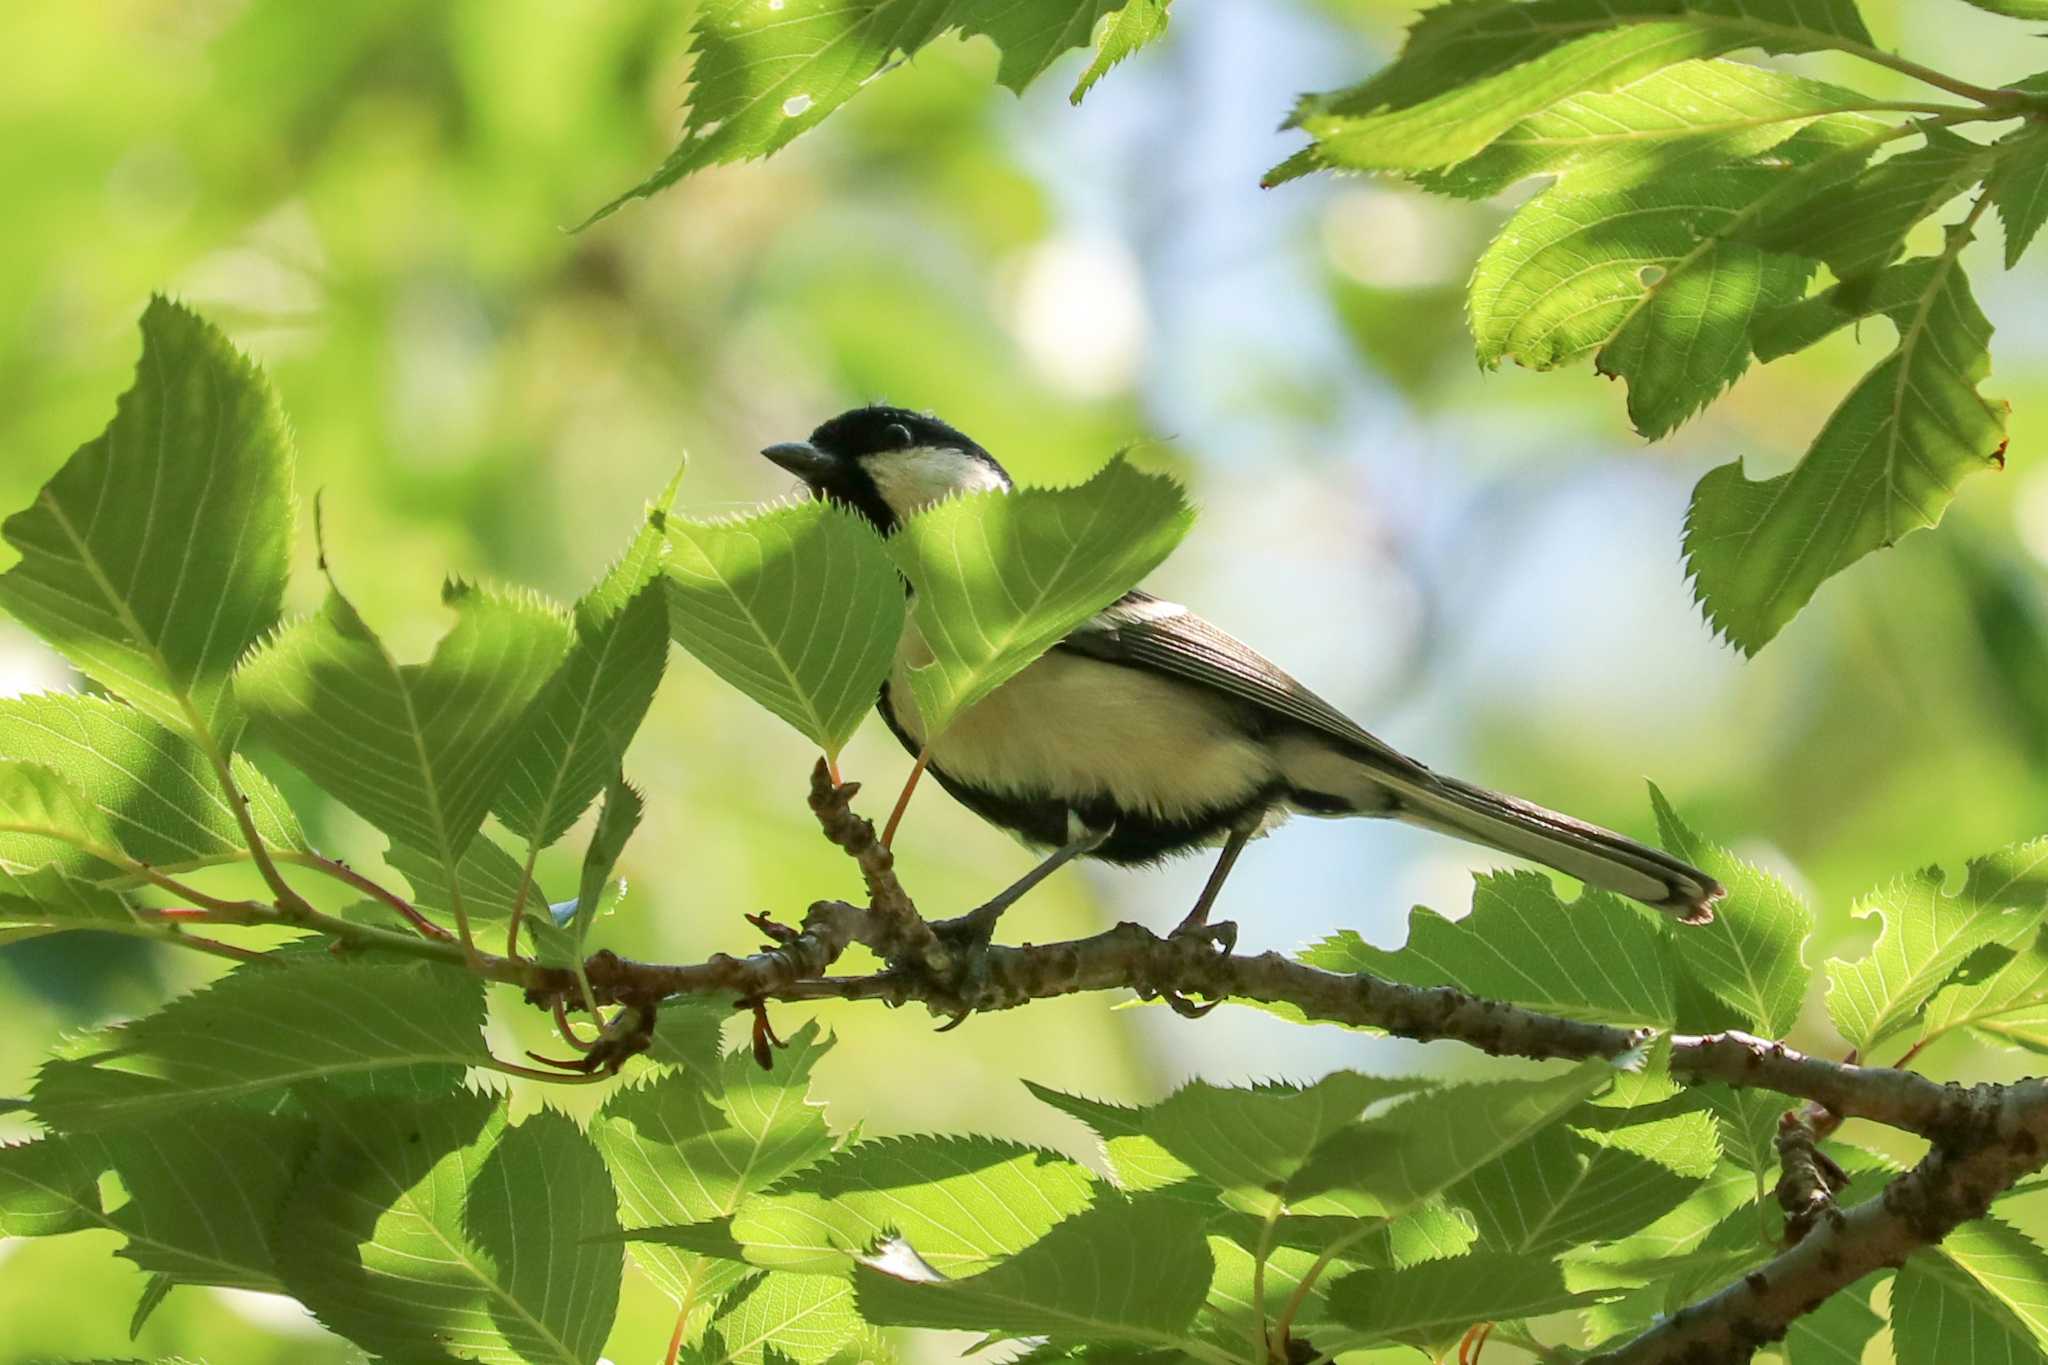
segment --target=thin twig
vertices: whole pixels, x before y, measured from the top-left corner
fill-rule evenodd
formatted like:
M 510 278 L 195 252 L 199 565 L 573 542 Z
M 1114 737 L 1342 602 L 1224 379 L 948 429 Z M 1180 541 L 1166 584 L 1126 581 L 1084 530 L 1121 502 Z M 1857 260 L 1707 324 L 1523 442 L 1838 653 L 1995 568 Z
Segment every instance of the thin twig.
M 452 935 L 421 912 L 409 901 L 375 880 L 364 875 L 337 859 L 332 859 L 311 851 L 281 853 L 281 860 L 321 873 L 383 903 L 395 911 L 425 937 L 453 943 Z

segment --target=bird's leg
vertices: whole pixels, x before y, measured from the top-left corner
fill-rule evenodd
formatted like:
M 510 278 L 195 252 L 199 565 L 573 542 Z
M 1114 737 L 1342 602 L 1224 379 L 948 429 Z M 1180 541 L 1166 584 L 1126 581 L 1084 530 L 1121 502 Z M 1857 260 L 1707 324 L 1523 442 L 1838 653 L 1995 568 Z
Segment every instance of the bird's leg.
M 1228 921 L 1209 924 L 1208 916 L 1236 860 L 1258 828 L 1254 825 L 1232 830 L 1195 905 L 1168 937 L 1174 940 L 1198 938 L 1215 945 L 1225 955 L 1234 949 L 1238 926 Z M 1184 1018 L 1197 1019 L 1207 1016 L 1221 1001 L 1220 997 L 1198 1005 L 1177 991 L 1167 990 L 1160 994 L 1165 1003 Z
M 1226 932 L 1234 945 L 1235 927 L 1228 924 L 1208 925 L 1208 916 L 1237 859 L 1256 831 L 1256 826 L 1236 829 L 1231 832 L 1196 903 L 1173 932 L 1173 936 L 1195 934 L 1219 940 Z
M 1114 827 L 1085 833 L 1047 856 L 1036 866 L 993 898 L 966 914 L 934 925 L 934 931 L 942 936 L 985 944 L 991 937 L 998 921 L 1007 910 L 1042 881 L 1070 861 L 1100 847 L 1111 835 Z

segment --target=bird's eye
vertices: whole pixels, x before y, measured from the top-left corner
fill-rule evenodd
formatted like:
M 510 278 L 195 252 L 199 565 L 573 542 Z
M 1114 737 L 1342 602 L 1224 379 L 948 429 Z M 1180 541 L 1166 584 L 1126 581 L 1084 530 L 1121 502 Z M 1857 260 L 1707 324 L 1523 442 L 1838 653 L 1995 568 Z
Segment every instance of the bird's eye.
M 900 423 L 892 423 L 885 428 L 884 434 L 893 448 L 907 448 L 913 444 L 913 436 L 908 427 Z

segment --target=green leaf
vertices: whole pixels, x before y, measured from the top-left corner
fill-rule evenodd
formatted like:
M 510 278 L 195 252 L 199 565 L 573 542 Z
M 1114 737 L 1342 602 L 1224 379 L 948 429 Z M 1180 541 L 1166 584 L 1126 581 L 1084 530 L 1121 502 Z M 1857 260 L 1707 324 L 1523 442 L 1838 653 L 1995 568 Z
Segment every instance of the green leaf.
M 1855 1285 L 1831 1295 L 1812 1312 L 1796 1317 L 1788 1327 L 1782 1349 L 1787 1365 L 1861 1365 L 1865 1346 L 1884 1326 L 1886 1321 L 1870 1308 L 1871 1295 L 1883 1278 L 1882 1273 L 1866 1277 Z
M 481 979 L 457 968 L 435 963 L 343 961 L 317 953 L 247 965 L 152 1014 L 103 1033 L 78 1056 L 48 1061 L 38 1079 L 33 1102 L 40 1117 L 60 1130 L 87 1131 L 161 1119 L 199 1104 L 256 1099 L 312 1080 L 399 1094 L 458 1089 L 466 1068 L 490 1062 L 482 1040 L 483 994 Z
M 204 753 L 189 740 L 133 708 L 101 698 L 75 694 L 48 694 L 0 699 L 0 759 L 39 765 L 60 774 L 66 786 L 103 814 L 106 828 L 123 852 L 158 869 L 177 870 L 248 857 L 235 814 Z M 274 786 L 252 766 L 237 757 L 231 767 L 259 833 L 271 848 L 303 850 L 306 844 L 296 818 Z M 16 862 L 13 838 L 0 837 L 0 862 Z
M 1681 970 L 1726 1006 L 1736 1011 L 1750 1028 L 1771 1037 L 1784 1037 L 1796 1023 L 1811 973 L 1801 954 L 1812 928 L 1811 912 L 1779 879 L 1709 843 L 1685 826 L 1660 790 L 1651 783 L 1650 793 L 1665 848 L 1718 879 L 1727 893 L 1714 907 L 1715 921 L 1673 935 Z
M 518 899 L 523 878 L 522 863 L 485 834 L 469 841 L 458 862 L 454 881 L 467 914 L 471 921 L 508 919 Z M 421 910 L 452 918 L 454 901 L 445 869 L 436 854 L 393 842 L 385 853 L 385 860 L 404 877 L 413 890 L 412 903 Z M 528 891 L 527 905 L 538 907 L 540 892 L 534 889 Z
M 584 943 L 604 897 L 608 883 L 625 846 L 639 826 L 645 808 L 638 789 L 618 775 L 610 784 L 582 866 L 578 897 L 568 929 L 574 944 L 574 961 L 582 961 Z
M 1136 1108 L 1080 1097 L 1026 1080 L 1022 1083 L 1035 1097 L 1086 1124 L 1097 1137 L 1105 1161 L 1119 1188 L 1128 1193 L 1142 1193 L 1165 1189 L 1197 1178 L 1193 1169 L 1144 1132 L 1144 1112 Z
M 141 317 L 143 347 L 134 385 L 122 396 L 106 432 L 76 451 L 29 507 L 7 519 L 0 534 L 21 552 L 21 561 L 0 577 L 0 605 L 52 644 L 74 665 L 156 720 L 227 750 L 235 728 L 229 672 L 245 648 L 278 617 L 292 528 L 291 443 L 286 420 L 266 379 L 218 330 L 181 305 L 156 297 Z
M 1167 26 L 1170 0 L 1128 0 L 1123 6 L 1113 12 L 1101 26 L 1093 60 L 1078 80 L 1070 96 L 1070 102 L 1078 106 L 1089 91 L 1109 70 L 1164 34 Z
M 853 1288 L 843 1278 L 777 1272 L 757 1276 L 721 1303 L 706 1344 L 713 1348 L 698 1354 L 702 1365 L 742 1362 L 746 1365 L 777 1365 L 788 1360 L 803 1365 L 824 1365 L 873 1334 L 856 1312 Z M 880 1355 L 871 1348 L 855 1353 L 855 1360 L 874 1360 Z
M 507 1131 L 501 1103 L 488 1097 L 448 1096 L 427 1103 L 362 1099 L 321 1105 L 322 1135 L 315 1156 L 283 1213 L 276 1240 L 288 1288 L 325 1323 L 374 1355 L 413 1360 L 453 1355 L 499 1365 L 551 1362 L 593 1365 L 611 1325 L 619 1290 L 621 1254 L 614 1198 L 602 1160 L 568 1118 L 546 1111 Z
M 1370 1339 L 1402 1341 L 1430 1351 L 1453 1342 L 1472 1324 L 1542 1315 L 1585 1303 L 1599 1294 L 1567 1287 L 1561 1268 L 1549 1259 L 1485 1252 L 1398 1269 L 1365 1269 L 1346 1274 L 1331 1284 L 1327 1298 L 1332 1315 Z
M 128 1193 L 128 1202 L 111 1213 L 105 1223 L 128 1238 L 120 1254 L 147 1271 L 187 1283 L 282 1293 L 271 1233 L 276 1212 L 290 1193 L 314 1142 L 312 1124 L 278 1115 L 216 1109 L 185 1111 L 154 1115 L 150 1121 L 96 1137 L 96 1144 Z
M 0 859 L 0 927 L 0 944 L 63 929 L 125 927 L 133 922 L 132 910 L 119 894 L 54 867 L 20 868 Z
M 2048 134 L 2033 122 L 1995 144 L 2004 155 L 2001 164 L 1989 178 L 1989 192 L 2004 226 L 2006 268 L 2015 266 L 2048 216 Z M 2048 3 L 2043 4 L 2044 17 L 2048 17 Z
M 1436 1088 L 1409 1099 L 1384 1114 L 1343 1129 L 1324 1141 L 1291 1185 L 1299 1196 L 1325 1191 L 1360 1196 L 1383 1216 L 1391 1217 L 1419 1207 L 1436 1194 L 1535 1136 L 1615 1080 L 1615 1066 L 1595 1059 L 1543 1079 L 1487 1082 Z
M 731 1217 L 747 1197 L 829 1154 L 834 1143 L 820 1110 L 804 1100 L 811 1070 L 828 1045 L 813 1022 L 793 1036 L 772 1072 L 761 1072 L 747 1049 L 736 1049 L 719 1063 L 716 1079 L 692 1066 L 613 1093 L 592 1123 L 590 1131 L 616 1181 L 624 1222 L 637 1228 L 704 1223 Z M 730 1272 L 714 1272 L 697 1256 L 674 1245 L 634 1244 L 633 1259 L 665 1293 L 682 1303 L 714 1273 L 730 1283 Z
M 1697 593 L 1712 625 L 1745 653 L 1754 653 L 1794 616 L 1823 581 L 1861 557 L 1939 519 L 1963 476 L 2003 464 L 2007 405 L 1982 398 L 1976 387 L 1988 374 L 1990 328 L 1952 254 L 1893 266 L 1874 288 L 1889 299 L 1902 278 L 1910 283 L 1909 297 L 1883 311 L 1899 332 L 1897 348 L 1862 380 L 1835 411 L 1795 470 L 1764 481 L 1749 481 L 1739 460 L 1711 471 L 1695 488 L 1684 544 Z
M 824 120 L 870 80 L 949 31 L 991 38 L 1002 51 L 995 78 L 1004 86 L 1019 93 L 1066 51 L 1086 44 L 1099 19 L 1126 7 L 1117 0 L 1051 0 L 1025 5 L 996 0 L 854 0 L 793 0 L 774 10 L 749 0 L 709 0 L 697 10 L 693 28 L 693 89 L 679 145 L 648 179 L 600 208 L 589 221 L 600 220 L 634 198 L 646 197 L 705 167 L 768 155 Z M 1120 21 L 1104 37 L 1105 48 L 1126 25 Z M 1127 35 L 1116 38 L 1124 51 L 1135 45 Z
M 1721 1152 L 1730 1163 L 1754 1176 L 1756 1200 L 1764 1200 L 1780 1175 L 1776 1140 L 1783 1114 L 1792 1106 L 1788 1100 L 1768 1092 L 1717 1085 L 1696 1086 L 1689 1092 L 1714 1116 Z
M 1476 995 L 1577 1018 L 1632 1024 L 1670 1026 L 1675 1013 L 1673 948 L 1661 927 L 1614 897 L 1590 889 L 1568 904 L 1559 898 L 1549 877 L 1535 872 L 1508 872 L 1476 876 L 1471 913 L 1456 922 L 1422 906 L 1411 911 L 1407 944 L 1395 951 L 1373 947 L 1352 931 L 1344 931 L 1304 951 L 1302 961 L 1335 973 L 1365 972 L 1412 985 L 1457 987 Z
M 1120 454 L 1084 483 L 1070 488 L 1000 490 L 948 499 L 913 517 L 887 544 L 916 595 L 912 616 L 931 659 L 910 658 L 910 677 L 923 737 L 931 737 L 1133 586 L 1166 557 L 1190 527 L 1195 516 L 1180 487 L 1167 476 L 1142 473 Z
M 1966 2 L 1986 11 L 2002 16 L 2025 20 L 2048 20 L 2048 0 L 1966 0 Z
M 126 1239 L 119 1253 L 142 1269 L 175 1281 L 274 1292 L 281 1290 L 269 1235 L 275 1210 L 288 1194 L 313 1140 L 312 1127 L 302 1120 L 251 1112 L 209 1110 L 160 1116 L 153 1121 L 107 1134 L 62 1135 L 0 1148 L 0 1236 L 48 1236 L 100 1227 Z M 102 1201 L 101 1177 L 110 1172 L 118 1177 L 123 1200 L 110 1210 Z
M 1597 349 L 1596 368 L 1629 382 L 1629 413 L 1639 433 L 1655 439 L 1675 428 L 1745 372 L 1751 352 L 1749 331 L 1756 316 L 1797 300 L 1813 268 L 1811 260 L 1741 240 L 1748 226 L 1775 204 L 1826 190 L 1856 169 L 1886 134 L 1883 126 L 1857 116 L 1836 116 L 1811 125 L 1762 158 L 1685 177 L 1661 177 L 1628 187 L 1594 193 L 1544 192 L 1522 207 L 1480 258 L 1469 291 L 1470 319 L 1482 366 L 1510 358 L 1530 368 L 1554 369 Z
M 1945 1246 L 1913 1255 L 1899 1271 L 1892 1288 L 1891 1321 L 1900 1360 L 1976 1365 L 1980 1362 L 2048 1362 L 2042 1328 L 2048 1321 L 2048 1261 L 2038 1244 L 1998 1218 L 1987 1218 L 1958 1229 L 1950 1237 L 1963 1239 L 1958 1247 Z
M 1767 250 L 1787 252 L 1824 261 L 1839 279 L 1850 279 L 1887 265 L 1901 253 L 1910 229 L 1983 178 L 1995 152 L 1936 126 L 1925 129 L 1923 146 L 1868 167 L 1843 183 L 1816 188 L 1809 197 L 1779 207 L 1755 230 L 1756 241 Z
M 1878 917 L 1883 925 L 1867 956 L 1857 961 L 1830 959 L 1827 1005 L 1838 1032 L 1868 1058 L 1883 1041 L 1919 1023 L 1922 1008 L 1976 950 L 1993 944 L 2008 945 L 2034 935 L 2041 922 L 2041 887 L 2026 888 L 1974 864 L 1962 891 L 1953 897 L 1944 893 L 1945 876 L 1939 868 L 1926 868 L 1864 898 L 1852 912 L 1855 917 Z M 1948 1003 L 1945 1016 L 1959 1005 L 1972 1012 L 1984 1006 L 1971 998 L 1984 988 L 1964 988 L 1965 995 Z M 2014 980 L 1985 982 L 2002 993 L 2023 986 L 2024 966 Z M 2048 840 L 2034 847 L 2033 860 L 2048 863 Z
M 842 1273 L 891 1234 L 908 1240 L 927 1264 L 948 1276 L 975 1271 L 1036 1241 L 1061 1219 L 1088 1206 L 1098 1184 L 1085 1169 L 1044 1149 L 977 1136 L 922 1136 L 862 1142 L 780 1182 L 772 1191 L 746 1200 L 733 1220 L 732 1235 L 746 1248 L 747 1260 L 766 1267 L 814 1273 Z
M 459 618 L 426 664 L 400 665 L 337 588 L 331 588 L 321 612 L 286 629 L 243 665 L 238 682 L 258 732 L 295 766 L 393 840 L 431 855 L 448 882 L 502 786 L 524 711 L 553 672 L 567 645 L 568 628 L 557 613 L 530 596 L 503 596 L 451 580 L 442 596 Z
M 1473 158 L 1447 169 L 1417 177 L 1431 191 L 1475 198 L 1491 197 L 1534 175 L 1553 175 L 1557 190 L 1579 193 L 1610 192 L 1657 180 L 1672 181 L 1770 151 L 1820 116 L 1868 108 L 1870 97 L 1844 87 L 1733 61 L 1715 59 L 1680 62 L 1607 93 L 1578 95 L 1562 101 L 1514 126 Z
M 1137 1201 L 1109 1198 L 1063 1222 L 1034 1244 L 988 1271 L 961 1279 L 906 1279 L 867 1263 L 857 1267 L 854 1283 L 861 1317 L 877 1325 L 971 1330 L 995 1337 L 1047 1336 L 1056 1342 L 1103 1339 L 1169 1346 L 1181 1342 L 1208 1289 L 1215 1265 L 1203 1234 L 1201 1209 L 1158 1197 Z
M 122 851 L 107 812 L 91 802 L 52 767 L 20 760 L 0 760 L 0 871 L 20 875 L 47 867 L 78 877 L 114 881 L 132 871 L 132 862 Z
M 1644 1228 L 1675 1208 L 1706 1183 L 1720 1156 L 1714 1121 L 1707 1113 L 1695 1110 L 1612 1127 L 1555 1124 L 1468 1176 L 1450 1191 L 1451 1201 L 1473 1212 L 1483 1244 L 1492 1249 L 1530 1256 L 1616 1240 Z
M 649 519 L 622 557 L 575 606 L 569 652 L 529 708 L 512 743 L 513 756 L 492 809 L 517 836 L 543 847 L 557 842 L 614 775 L 653 698 L 664 671 L 669 645 L 664 591 L 658 580 L 665 544 L 662 532 L 679 477 L 649 509 Z
M 58 1235 L 105 1224 L 98 1182 L 107 1165 L 102 1150 L 90 1141 L 59 1136 L 18 1143 L 0 1144 L 0 1237 L 29 1237 Z
M 666 521 L 671 543 L 665 570 L 670 628 L 675 639 L 716 674 L 780 717 L 834 758 L 872 707 L 902 631 L 903 589 L 880 539 L 863 519 L 834 503 L 812 500 L 773 507 L 743 519 L 716 522 Z
M 1375 1077 L 1340 1070 L 1305 1088 L 1277 1084 L 1251 1088 L 1226 1088 L 1195 1080 L 1141 1114 L 1144 1134 L 1220 1189 L 1226 1204 L 1258 1214 L 1285 1203 L 1298 1213 L 1347 1212 L 1346 1208 L 1323 1208 L 1312 1202 L 1296 1204 L 1293 1182 L 1323 1143 L 1354 1120 L 1371 1104 L 1429 1087 L 1427 1080 Z
M 2023 1334 L 2022 1358 L 2038 1358 L 2048 1346 L 2048 1252 L 2032 1237 L 2001 1218 L 1987 1217 L 1959 1226 L 1937 1246 L 1910 1258 L 1894 1289 L 1895 1322 L 1906 1274 L 1917 1269 L 1951 1270 L 1955 1276 L 1945 1276 L 1950 1291 L 1966 1300 L 1961 1307 L 1972 1321 L 1990 1327 L 1993 1340 L 2014 1328 Z M 1966 1360 L 1968 1356 L 1918 1358 Z M 1899 1324 L 1901 1345 L 1906 1341 L 1903 1324 Z
M 1753 46 L 1781 54 L 1872 41 L 1850 0 L 1512 0 L 1471 0 L 1427 10 L 1414 26 L 1399 58 L 1367 81 L 1350 89 L 1306 97 L 1291 121 L 1316 139 L 1316 162 L 1356 170 L 1424 171 L 1464 161 L 1523 121 L 1574 95 L 1613 90 L 1673 63 Z

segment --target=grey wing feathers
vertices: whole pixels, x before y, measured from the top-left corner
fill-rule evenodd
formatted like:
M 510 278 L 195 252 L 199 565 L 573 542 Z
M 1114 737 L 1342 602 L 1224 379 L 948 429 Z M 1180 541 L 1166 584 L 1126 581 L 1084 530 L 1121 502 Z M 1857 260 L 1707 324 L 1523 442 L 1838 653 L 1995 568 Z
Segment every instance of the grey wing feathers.
M 1263 656 L 1195 614 L 1149 594 L 1133 591 L 1068 636 L 1059 647 L 1109 662 L 1158 671 L 1226 692 L 1269 712 L 1316 730 L 1358 751 L 1361 757 L 1409 777 L 1426 778 L 1429 770 L 1373 736 Z

